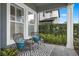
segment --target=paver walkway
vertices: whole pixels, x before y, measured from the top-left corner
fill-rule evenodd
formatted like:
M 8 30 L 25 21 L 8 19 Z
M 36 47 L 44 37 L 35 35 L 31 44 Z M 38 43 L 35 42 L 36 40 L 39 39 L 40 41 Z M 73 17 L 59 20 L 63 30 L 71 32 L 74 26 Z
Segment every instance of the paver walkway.
M 44 46 L 40 46 L 40 48 L 38 49 L 31 50 L 31 55 L 29 51 L 25 51 L 18 54 L 20 56 L 31 56 L 29 55 L 34 56 L 77 56 L 77 54 L 74 49 L 69 49 L 63 46 L 57 45 L 48 44 L 44 44 Z

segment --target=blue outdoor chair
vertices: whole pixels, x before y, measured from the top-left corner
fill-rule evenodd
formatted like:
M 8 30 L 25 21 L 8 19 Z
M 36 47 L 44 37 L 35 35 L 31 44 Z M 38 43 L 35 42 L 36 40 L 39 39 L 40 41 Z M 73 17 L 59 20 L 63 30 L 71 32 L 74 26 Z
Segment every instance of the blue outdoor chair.
M 33 35 L 32 38 L 34 42 L 39 44 L 39 41 L 41 41 L 41 39 L 40 35 Z
M 23 34 L 21 33 L 17 33 L 13 35 L 13 40 L 15 41 L 16 45 L 17 48 L 20 49 L 24 49 L 25 45 L 25 40 L 24 42 Z
M 38 49 L 41 43 L 42 43 L 41 38 L 41 37 L 37 32 L 33 32 L 32 35 L 32 41 L 33 39 L 34 43 L 37 43 L 37 47 Z

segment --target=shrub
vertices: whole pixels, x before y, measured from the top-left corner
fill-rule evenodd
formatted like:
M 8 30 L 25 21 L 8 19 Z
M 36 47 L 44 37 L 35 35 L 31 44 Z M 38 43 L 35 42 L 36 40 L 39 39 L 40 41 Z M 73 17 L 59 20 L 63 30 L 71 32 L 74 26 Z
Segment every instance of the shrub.
M 18 50 L 17 49 L 5 48 L 6 49 L 1 49 L 0 54 L 2 56 L 16 56 L 18 52 Z
M 52 44 L 59 44 L 57 45 L 61 44 L 59 45 L 65 45 L 66 43 L 66 35 L 59 35 L 55 36 L 54 34 L 40 34 L 44 41 L 44 42 Z

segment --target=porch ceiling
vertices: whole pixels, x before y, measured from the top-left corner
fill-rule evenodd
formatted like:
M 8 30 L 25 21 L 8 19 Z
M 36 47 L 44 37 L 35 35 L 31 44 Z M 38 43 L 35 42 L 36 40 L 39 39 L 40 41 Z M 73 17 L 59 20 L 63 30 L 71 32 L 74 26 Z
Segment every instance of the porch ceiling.
M 57 9 L 61 7 L 66 7 L 68 3 L 24 3 L 27 5 L 38 12 L 46 10 L 53 10 Z

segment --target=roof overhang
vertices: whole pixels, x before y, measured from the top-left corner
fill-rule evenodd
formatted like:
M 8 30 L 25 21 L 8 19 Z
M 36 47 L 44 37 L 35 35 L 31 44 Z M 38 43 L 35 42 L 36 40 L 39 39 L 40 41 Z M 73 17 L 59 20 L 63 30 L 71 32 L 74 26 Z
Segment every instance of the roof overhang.
M 38 12 L 46 10 L 53 10 L 63 7 L 65 7 L 69 4 L 67 3 L 24 3 L 27 5 Z

